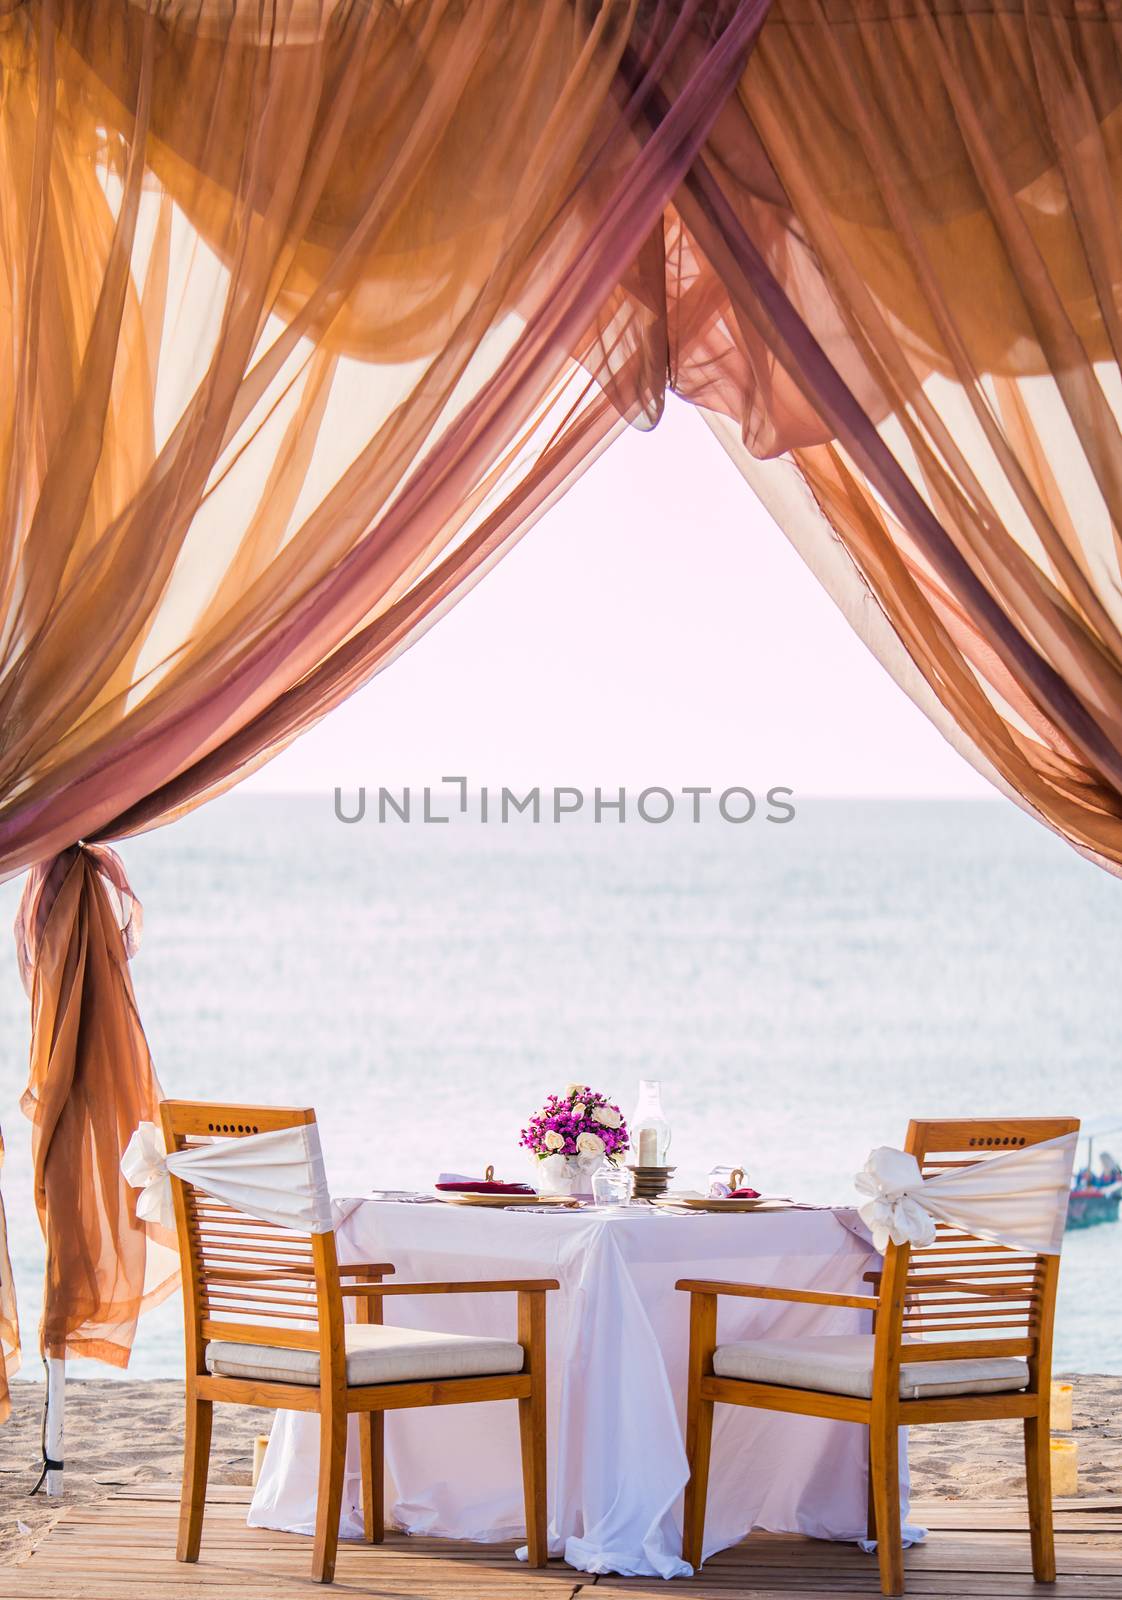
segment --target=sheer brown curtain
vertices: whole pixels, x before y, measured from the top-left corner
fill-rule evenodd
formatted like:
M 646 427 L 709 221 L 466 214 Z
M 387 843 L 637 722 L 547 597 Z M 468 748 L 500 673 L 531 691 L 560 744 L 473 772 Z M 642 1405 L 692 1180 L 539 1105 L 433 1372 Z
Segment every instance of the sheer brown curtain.
M 160 1096 L 127 976 L 132 895 L 115 858 L 95 843 L 164 821 L 230 786 L 396 656 L 495 562 L 621 425 L 657 420 L 667 368 L 662 212 L 741 75 L 767 0 L 541 0 L 383 0 L 147 0 L 0 0 L 0 323 L 6 372 L 0 386 L 0 719 L 0 871 L 35 866 L 19 914 L 34 1009 L 30 1086 L 37 1199 L 51 1252 L 42 1347 L 126 1362 L 139 1306 L 169 1288 L 165 1261 L 140 1227 L 117 1168 L 123 1142 Z
M 115 1170 L 127 1124 L 160 1095 L 127 979 L 132 895 L 104 841 L 168 820 L 231 785 L 386 665 L 489 569 L 621 426 L 656 424 L 667 382 L 700 407 L 755 488 L 886 665 L 983 772 L 1100 863 L 1122 865 L 1122 587 L 1119 583 L 1122 83 L 1116 13 L 1102 0 L 1070 7 L 1053 0 L 777 0 L 754 50 L 767 0 L 271 0 L 0 0 L 0 358 L 8 364 L 0 390 L 0 871 L 34 867 L 20 915 L 35 1017 L 30 1088 L 37 1190 L 53 1254 L 43 1345 L 126 1360 L 138 1307 L 168 1288 L 162 1254 L 140 1232 Z
M 3 1200 L 0 1196 L 0 1424 L 7 1420 L 10 1413 L 8 1381 L 19 1365 L 20 1349 L 17 1307 L 7 1239 L 6 1221 Z M 3 1141 L 0 1137 L 0 1171 L 3 1164 Z
M 35 1202 L 48 1248 L 42 1336 L 45 1351 L 94 1357 L 117 1365 L 130 1349 L 137 1314 L 169 1293 L 176 1283 L 177 1247 L 173 1230 L 136 1226 L 131 1193 L 120 1181 L 120 1154 L 140 1121 L 155 1118 L 160 1097 L 131 983 L 128 961 L 139 945 L 141 916 L 118 857 L 103 846 L 70 847 L 30 874 L 17 927 L 17 951 L 22 975 L 32 1001 L 33 1061 L 21 1106 L 33 1124 Z
M 906 0 L 889 8 L 857 0 L 777 0 L 744 77 L 676 198 L 670 229 L 682 296 L 697 307 L 670 351 L 676 386 L 699 405 L 751 484 L 888 668 L 978 768 L 1097 862 L 1116 872 L 1122 863 L 1122 382 L 1118 365 L 1122 339 L 1122 31 L 1116 6 L 1097 0 L 1075 8 L 1048 0 Z

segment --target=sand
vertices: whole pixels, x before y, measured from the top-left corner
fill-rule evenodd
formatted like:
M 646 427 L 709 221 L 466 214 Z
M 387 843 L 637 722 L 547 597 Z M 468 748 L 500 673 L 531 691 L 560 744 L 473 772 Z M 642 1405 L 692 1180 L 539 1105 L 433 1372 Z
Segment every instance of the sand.
M 12 1416 L 0 1430 L 0 1565 L 20 1561 L 63 1513 L 67 1504 L 87 1503 L 108 1497 L 115 1486 L 152 1481 L 179 1482 L 182 1467 L 183 1385 L 179 1380 L 142 1381 L 72 1380 L 67 1384 L 65 1455 L 65 1497 L 50 1501 L 42 1490 L 32 1498 L 28 1495 L 39 1474 L 44 1386 L 40 1383 L 12 1383 Z M 211 1464 L 211 1483 L 250 1484 L 254 1436 L 269 1431 L 271 1412 L 219 1405 L 215 1410 Z
M 62 1502 L 28 1494 L 38 1475 L 43 1396 L 42 1384 L 14 1383 L 12 1419 L 0 1431 L 0 1565 L 21 1561 L 70 1504 L 104 1499 L 116 1486 L 151 1481 L 178 1482 L 181 1464 L 182 1386 L 178 1381 L 121 1382 L 72 1380 L 67 1388 L 66 1494 Z M 1023 1492 L 1021 1429 L 1017 1423 L 915 1429 L 909 1444 L 915 1497 L 1012 1499 Z M 1122 1496 L 1122 1377 L 1074 1377 L 1073 1436 L 1078 1443 L 1080 1494 Z M 215 1412 L 211 1483 L 246 1484 L 250 1483 L 254 1436 L 268 1431 L 270 1413 L 220 1405 Z

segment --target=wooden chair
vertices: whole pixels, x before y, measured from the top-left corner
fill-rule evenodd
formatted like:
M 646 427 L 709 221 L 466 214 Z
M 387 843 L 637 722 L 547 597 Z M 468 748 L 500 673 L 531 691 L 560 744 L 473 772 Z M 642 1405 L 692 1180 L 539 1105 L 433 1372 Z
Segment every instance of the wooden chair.
M 349 1414 L 359 1415 L 365 1537 L 374 1544 L 383 1539 L 383 1418 L 387 1410 L 510 1399 L 518 1402 L 529 1563 L 537 1568 L 547 1561 L 545 1291 L 559 1287 L 555 1280 L 476 1281 L 385 1285 L 381 1279 L 395 1270 L 388 1263 L 338 1264 L 333 1233 L 300 1233 L 259 1220 L 173 1177 L 172 1188 L 183 1273 L 186 1344 L 186 1437 L 177 1560 L 194 1563 L 199 1558 L 214 1402 L 319 1412 L 320 1449 L 313 1577 L 331 1583 L 335 1565 Z M 383 1326 L 382 1305 L 387 1295 L 516 1293 L 517 1340 L 434 1334 Z M 161 1109 L 167 1151 L 315 1122 L 314 1111 L 165 1101 Z M 357 1322 L 344 1324 L 343 1299 L 355 1299 Z
M 877 1539 L 882 1593 L 895 1596 L 904 1593 L 898 1462 L 898 1428 L 923 1424 L 1023 1418 L 1033 1570 L 1037 1582 L 1056 1580 L 1051 1504 L 1049 1418 L 1053 1328 L 1059 1259 L 991 1244 L 939 1223 L 934 1244 L 920 1249 L 889 1244 L 882 1272 L 865 1275 L 877 1294 L 845 1295 L 715 1281 L 681 1280 L 676 1286 L 691 1295 L 686 1448 L 691 1472 L 685 1498 L 683 1558 L 698 1567 L 702 1554 L 714 1404 L 723 1403 L 857 1422 L 869 1429 L 869 1536 Z M 1078 1130 L 1075 1119 L 912 1121 L 904 1148 L 916 1156 L 924 1177 Z M 834 1338 L 753 1340 L 722 1346 L 717 1341 L 718 1297 L 724 1295 L 861 1309 L 873 1313 L 873 1334 Z M 904 1343 L 928 1335 L 930 1343 Z

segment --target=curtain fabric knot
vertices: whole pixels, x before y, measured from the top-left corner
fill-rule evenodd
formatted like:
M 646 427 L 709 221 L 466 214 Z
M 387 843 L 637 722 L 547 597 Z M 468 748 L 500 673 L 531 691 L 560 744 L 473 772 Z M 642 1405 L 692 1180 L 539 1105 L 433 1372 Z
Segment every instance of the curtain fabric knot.
M 156 1222 L 165 1228 L 174 1229 L 175 1223 L 170 1180 L 164 1142 L 155 1124 L 149 1121 L 142 1121 L 135 1130 L 123 1154 L 120 1165 L 122 1174 L 130 1186 L 142 1190 L 136 1201 L 136 1215 L 139 1220 Z
M 171 1230 L 175 1225 L 171 1175 L 257 1219 L 287 1228 L 316 1233 L 333 1232 L 334 1220 L 317 1128 L 313 1123 L 234 1138 L 220 1138 L 166 1154 L 160 1130 L 150 1121 L 139 1122 L 119 1163 L 127 1184 L 142 1191 L 136 1202 L 137 1218 Z
M 1004 1246 L 1044 1254 L 1059 1254 L 1064 1230 L 1077 1135 L 1072 1133 L 996 1155 L 980 1154 L 977 1162 L 923 1176 L 915 1155 L 890 1147 L 877 1147 L 854 1180 L 859 1193 L 870 1197 L 859 1209 L 859 1216 L 871 1231 L 875 1248 L 883 1254 L 889 1243 L 922 1248 L 934 1242 L 938 1223 Z
M 121 857 L 108 846 L 80 842 L 33 866 L 28 873 L 17 911 L 14 927 L 17 961 L 23 986 L 29 997 L 33 994 L 35 973 L 51 916 L 69 874 L 79 860 L 84 860 L 97 876 L 121 934 L 126 957 L 131 960 L 139 950 L 143 928 L 143 907 L 131 888 Z
M 922 1176 L 916 1157 L 891 1147 L 878 1147 L 871 1152 L 863 1169 L 855 1178 L 855 1188 L 871 1198 L 859 1207 L 859 1214 L 871 1231 L 876 1249 L 883 1254 L 889 1241 L 897 1245 L 925 1246 L 933 1242 L 936 1234 L 935 1220 L 913 1193 L 922 1188 Z

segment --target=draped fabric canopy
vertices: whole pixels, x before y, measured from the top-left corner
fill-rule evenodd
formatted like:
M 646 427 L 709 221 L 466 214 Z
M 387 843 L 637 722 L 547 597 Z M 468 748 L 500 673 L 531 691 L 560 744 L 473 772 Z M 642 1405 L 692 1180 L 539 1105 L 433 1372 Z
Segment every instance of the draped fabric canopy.
M 786 0 L 776 5 L 736 96 L 702 158 L 710 177 L 687 187 L 703 214 L 701 242 L 729 294 L 725 311 L 750 361 L 749 380 L 709 400 L 721 440 L 885 662 L 975 762 L 1086 853 L 1117 872 L 1122 858 L 1122 432 L 1122 232 L 1122 34 L 1117 4 L 1068 7 L 1049 0 L 911 1 L 888 10 L 863 1 Z M 733 152 L 762 151 L 775 187 L 765 195 L 753 174 L 729 181 Z
M 127 977 L 128 884 L 104 842 L 170 819 L 238 781 L 390 662 L 489 569 L 623 425 L 654 426 L 668 385 L 696 404 L 793 541 L 892 673 L 983 772 L 1102 865 L 1122 867 L 1122 601 L 1119 590 L 1122 58 L 1117 0 L 897 0 L 603 0 L 0 0 L 0 597 L 0 872 L 34 867 L 20 915 L 34 1005 L 31 1087 L 37 1198 L 52 1249 L 43 1346 L 126 1362 L 138 1307 L 171 1284 L 117 1169 L 123 1143 L 160 1097 Z
M 494 562 L 622 425 L 657 420 L 666 375 L 661 213 L 740 77 L 767 0 L 470 1 L 242 0 L 0 0 L 0 237 L 4 378 L 0 388 L 0 618 L 0 872 L 36 864 L 19 915 L 33 993 L 30 1111 L 37 1199 L 51 1257 L 41 1336 L 45 1350 L 127 1362 L 138 1310 L 171 1286 L 117 1166 L 136 1123 L 153 1119 L 160 1092 L 136 1014 L 115 902 L 130 891 L 94 842 L 145 828 L 197 804 L 268 758 L 404 648 Z

